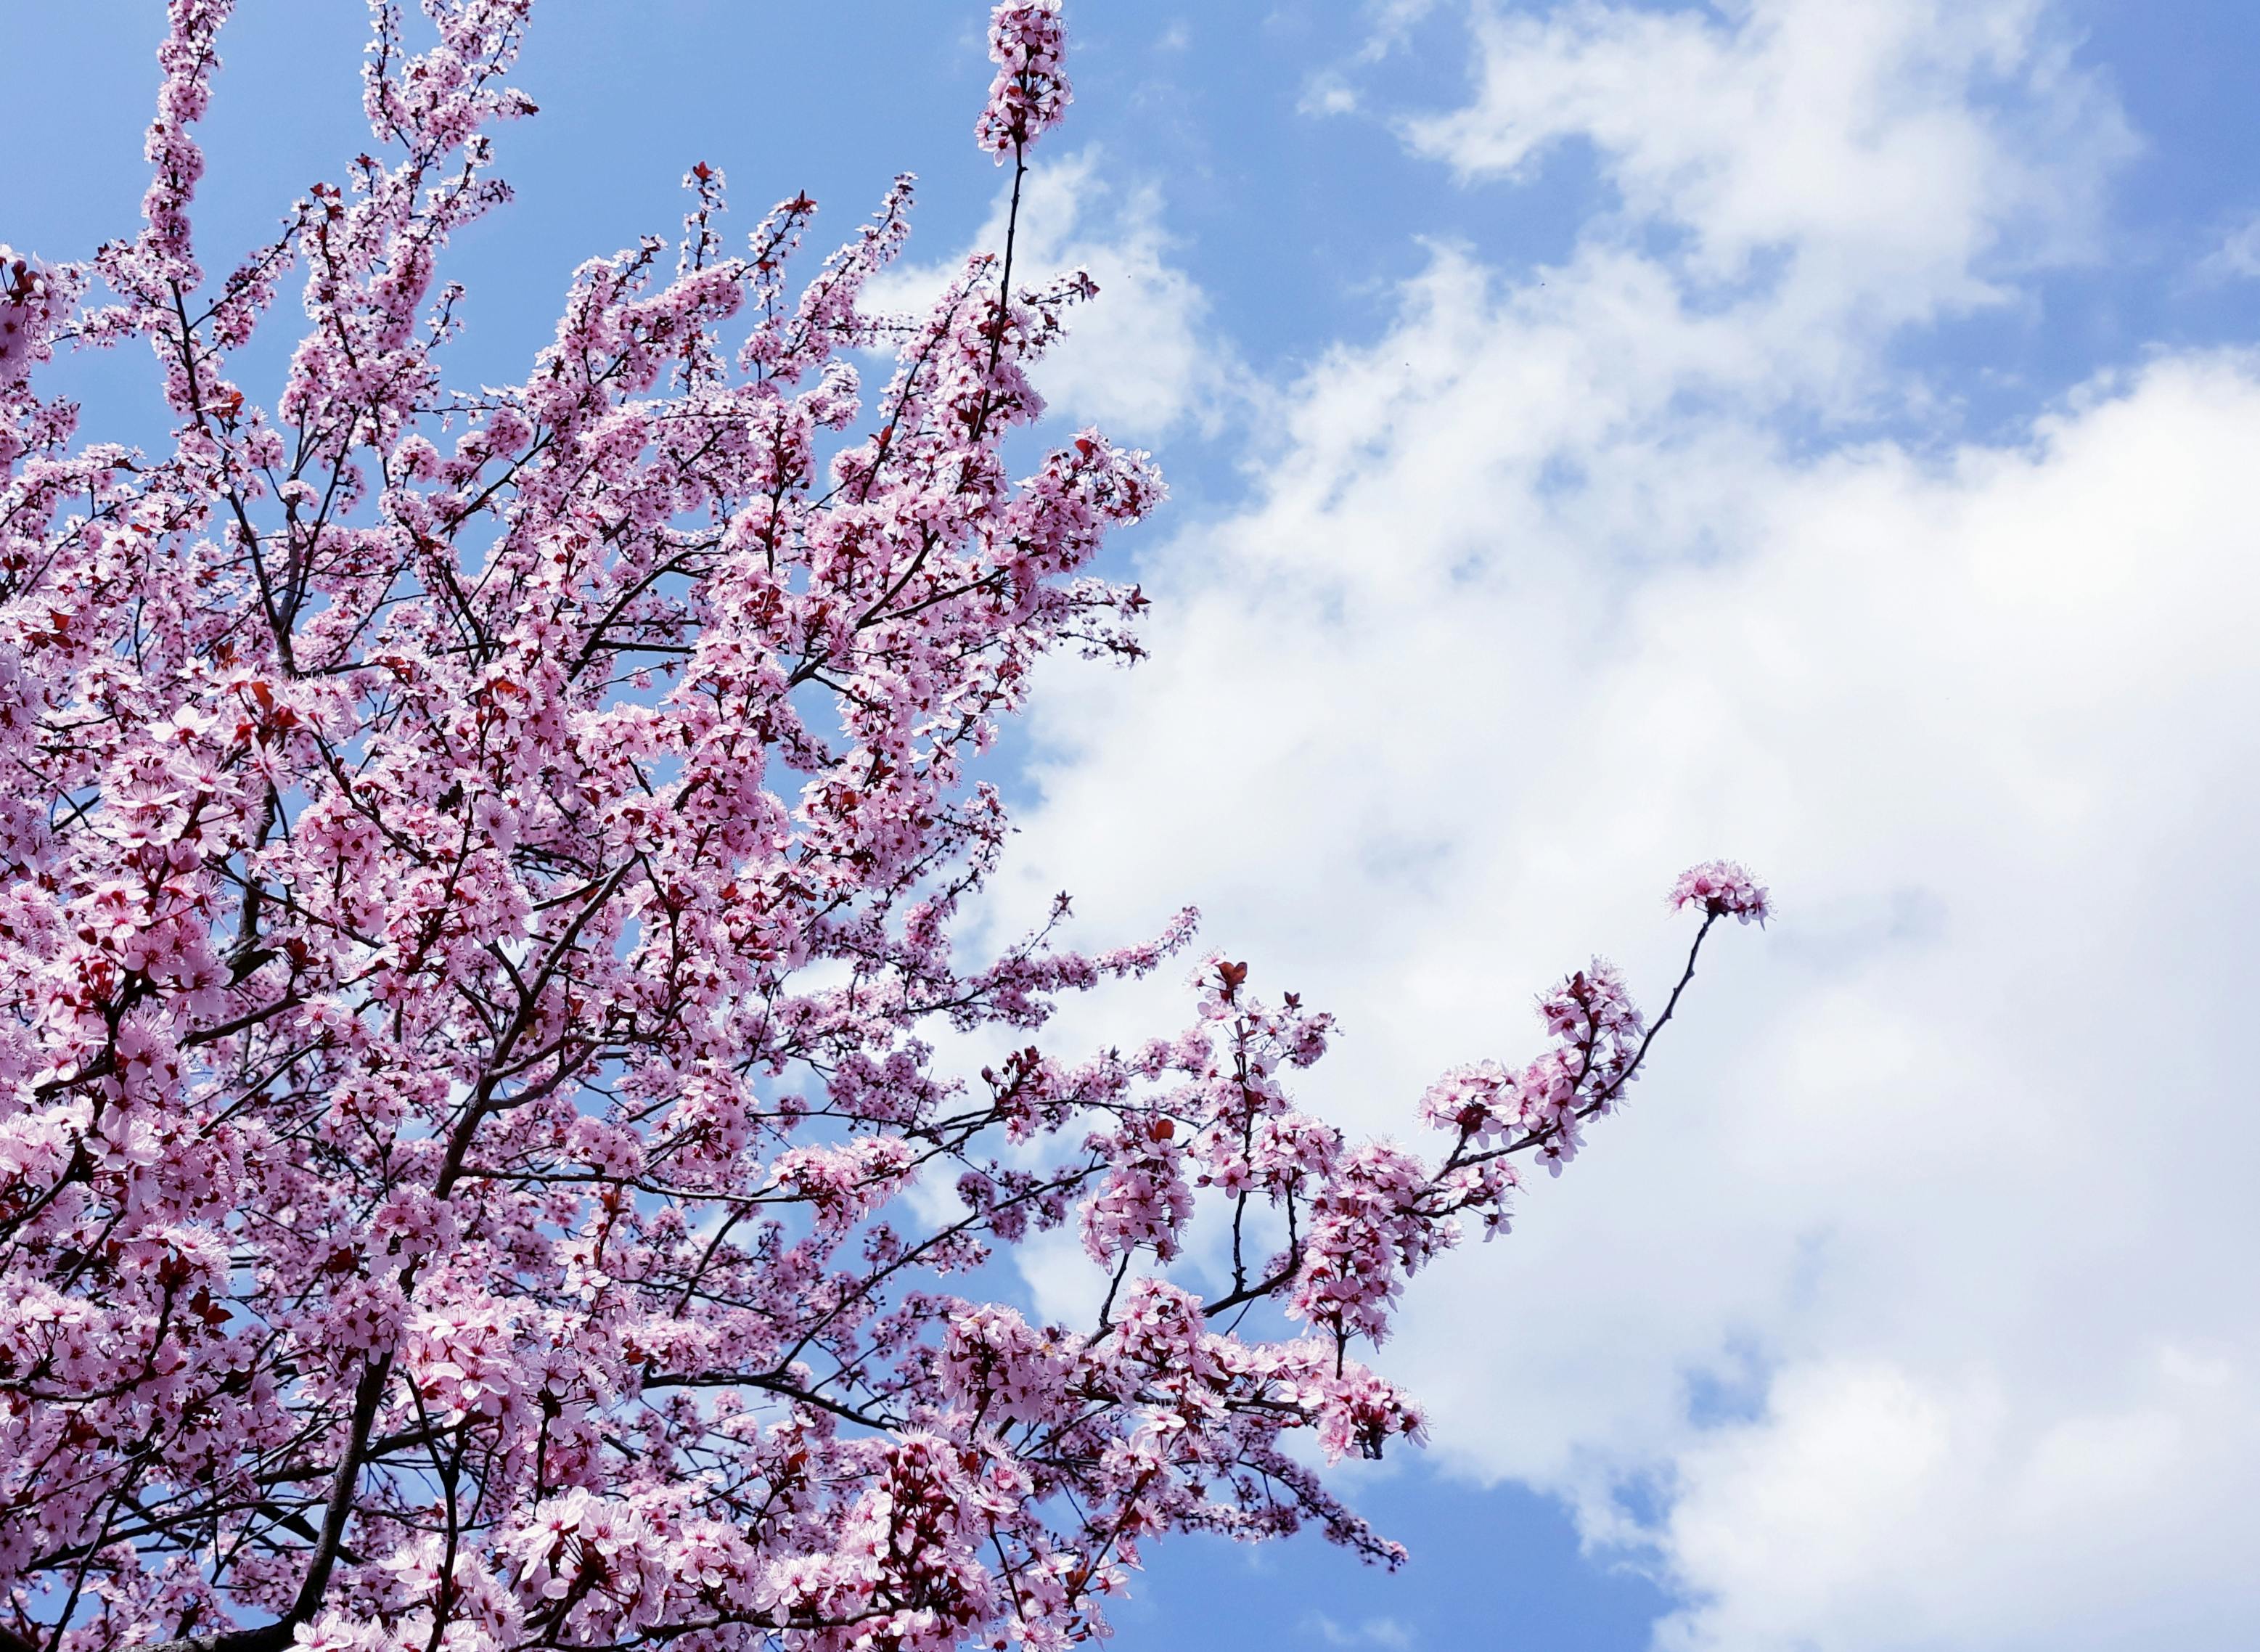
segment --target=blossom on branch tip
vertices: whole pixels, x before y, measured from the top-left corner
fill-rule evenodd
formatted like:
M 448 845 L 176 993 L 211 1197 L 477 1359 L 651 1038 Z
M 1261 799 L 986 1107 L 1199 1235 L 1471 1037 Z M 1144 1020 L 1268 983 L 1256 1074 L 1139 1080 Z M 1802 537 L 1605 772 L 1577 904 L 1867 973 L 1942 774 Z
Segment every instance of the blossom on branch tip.
M 1762 925 L 1771 912 L 1770 894 L 1741 863 L 1723 860 L 1703 862 L 1684 872 L 1673 887 L 1669 901 L 1675 911 L 1695 905 L 1711 917 L 1731 916 L 1746 924 L 1755 921 Z
M 1022 154 L 1039 135 L 1059 121 L 1072 96 L 1063 68 L 1064 31 L 1057 0 L 1005 0 L 992 10 L 988 53 L 998 69 L 976 129 L 977 143 L 1001 161 Z

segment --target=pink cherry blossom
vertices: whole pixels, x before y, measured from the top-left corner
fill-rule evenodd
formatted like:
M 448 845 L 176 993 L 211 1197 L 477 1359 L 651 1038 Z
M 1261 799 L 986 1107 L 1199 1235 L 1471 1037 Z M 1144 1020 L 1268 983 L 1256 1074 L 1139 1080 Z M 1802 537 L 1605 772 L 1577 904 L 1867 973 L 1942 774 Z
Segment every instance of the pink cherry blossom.
M 1043 131 L 1058 123 L 1072 97 L 1063 69 L 1064 32 L 1057 0 L 1006 0 L 994 8 L 990 32 L 990 58 L 999 66 L 984 109 L 976 125 L 976 141 L 1000 159 L 1019 155 Z
M 1755 921 L 1762 926 L 1771 913 L 1770 892 L 1740 863 L 1723 860 L 1701 863 L 1683 874 L 1672 890 L 1670 899 L 1673 909 L 1697 906 L 1709 917 L 1733 916 L 1744 925 Z
M 1428 1090 L 1426 1144 L 1354 1141 L 1294 1099 L 1334 1022 L 1220 952 L 1194 968 L 1184 1028 L 1127 1047 L 1076 1051 L 1049 1029 L 1060 998 L 1182 957 L 1195 923 L 1090 954 L 1065 946 L 1066 897 L 1024 938 L 983 953 L 960 932 L 1010 833 L 979 760 L 1049 654 L 1134 662 L 1145 596 L 1090 573 L 1105 538 L 1165 497 L 1149 459 L 1091 428 L 1035 447 L 1040 361 L 1091 283 L 1015 284 L 1011 252 L 973 259 L 926 316 L 875 315 L 862 296 L 909 232 L 908 179 L 812 275 L 794 274 L 814 202 L 783 202 L 731 253 L 722 174 L 696 164 L 681 243 L 649 240 L 575 271 L 553 340 L 514 386 L 450 389 L 449 237 L 503 203 L 490 129 L 533 110 L 511 83 L 531 0 L 426 0 L 420 47 L 397 6 L 378 4 L 364 82 L 371 147 L 288 211 L 275 237 L 207 284 L 194 223 L 226 0 L 170 0 L 142 230 L 78 266 L 0 252 L 0 1646 L 55 1652 L 446 1652 L 678 1641 L 689 1652 L 1063 1647 L 1093 1638 L 1149 1541 L 1184 1528 L 1264 1539 L 1310 1523 L 1371 1561 L 1399 1561 L 1309 1465 L 1421 1437 L 1420 1410 L 1360 1356 L 1384 1341 L 1408 1282 L 1475 1222 L 1503 1232 L 1523 1162 L 1561 1171 L 1636 1076 L 1688 978 L 1651 1026 L 1599 962 L 1541 996 L 1537 1055 L 1461 1068 Z M 36 389 L 57 347 L 147 347 L 176 425 L 160 452 L 75 441 L 76 409 Z M 1000 5 L 982 146 L 1016 164 L 1068 101 L 1055 8 Z M 1016 1246 L 1076 1233 L 1099 1312 L 1068 1327 L 991 1299 Z M 1688 873 L 1675 902 L 1763 919 L 1765 891 L 1724 862 Z M 307 322 L 274 384 L 244 353 L 294 279 Z M 890 344 L 892 374 L 868 390 L 855 354 Z M 970 1071 L 966 1039 L 1008 1051 Z
M 20 379 L 28 372 L 35 354 L 46 347 L 63 297 L 56 275 L 36 259 L 18 254 L 4 244 L 0 244 L 0 383 Z

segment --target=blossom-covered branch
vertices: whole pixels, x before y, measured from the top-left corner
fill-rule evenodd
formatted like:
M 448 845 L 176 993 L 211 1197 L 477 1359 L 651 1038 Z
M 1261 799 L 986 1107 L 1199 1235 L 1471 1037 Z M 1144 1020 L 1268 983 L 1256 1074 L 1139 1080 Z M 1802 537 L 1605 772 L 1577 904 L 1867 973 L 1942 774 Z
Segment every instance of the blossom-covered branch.
M 1429 1091 L 1437 1151 L 1357 1142 L 1293 1104 L 1285 1078 L 1324 1054 L 1331 1021 L 1219 955 L 1197 965 L 1189 1031 L 1074 1058 L 1040 1041 L 1058 996 L 1160 968 L 1190 945 L 1191 913 L 1147 943 L 1084 955 L 1043 929 L 994 957 L 967 957 L 954 932 L 1005 845 L 1005 812 L 974 766 L 1051 652 L 1133 661 L 1143 594 L 1088 573 L 1105 538 L 1163 497 L 1148 459 L 1084 429 L 1012 473 L 1005 446 L 1044 411 L 1028 374 L 1092 284 L 1016 285 L 1010 256 L 974 259 L 925 317 L 875 316 L 862 295 L 907 235 L 910 180 L 805 282 L 792 274 L 814 203 L 783 202 L 730 254 L 722 174 L 698 163 L 680 246 L 652 240 L 576 272 L 554 340 L 516 386 L 461 393 L 440 374 L 461 294 L 439 275 L 448 237 L 503 201 L 489 130 L 533 108 L 510 83 L 531 0 L 426 0 L 420 50 L 397 7 L 376 4 L 364 98 L 372 146 L 210 289 L 192 229 L 225 0 L 170 0 L 143 230 L 79 267 L 0 253 L 0 1642 L 13 1652 L 683 1646 L 923 1648 L 1082 1641 L 1148 1540 L 1175 1528 L 1271 1536 L 1310 1521 L 1373 1559 L 1398 1557 L 1327 1490 L 1293 1437 L 1337 1456 L 1419 1432 L 1419 1412 L 1355 1355 L 1384 1336 L 1400 1286 L 1472 1217 L 1502 1226 L 1520 1155 L 1561 1168 L 1639 1070 L 1651 1036 L 1606 966 L 1578 972 L 1541 1004 L 1550 1047 L 1526 1069 L 1470 1068 Z M 175 425 L 164 452 L 74 443 L 77 410 L 33 389 L 59 347 L 149 348 Z M 1016 168 L 1068 102 L 1056 10 L 1026 0 L 997 8 L 981 145 Z M 979 1270 L 1036 1233 L 1073 1227 L 1105 1305 L 1088 1325 L 1034 1325 Z M 295 271 L 307 321 L 271 399 L 238 363 Z M 1681 884 L 1705 918 L 1763 916 L 1763 891 L 1720 866 Z M 971 1076 L 936 1054 L 939 1032 L 1004 1031 L 1016 1051 Z M 887 344 L 892 376 L 867 391 L 857 354 Z

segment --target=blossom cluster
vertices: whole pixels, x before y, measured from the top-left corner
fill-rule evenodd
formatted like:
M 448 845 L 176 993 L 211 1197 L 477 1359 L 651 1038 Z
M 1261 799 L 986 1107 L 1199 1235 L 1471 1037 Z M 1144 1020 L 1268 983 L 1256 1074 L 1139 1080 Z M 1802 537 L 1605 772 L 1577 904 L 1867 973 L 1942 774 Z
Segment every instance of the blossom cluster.
M 54 324 L 57 296 L 53 274 L 38 260 L 17 254 L 12 248 L 0 243 L 0 382 L 21 379 L 28 369 L 32 352 L 44 343 Z
M 1676 883 L 1670 899 L 1675 911 L 1692 906 L 1711 918 L 1730 915 L 1744 925 L 1755 921 L 1762 925 L 1772 912 L 1769 890 L 1758 883 L 1746 868 L 1734 862 L 1720 860 L 1703 863 L 1686 870 Z
M 924 316 L 874 314 L 862 295 L 908 233 L 909 183 L 796 286 L 812 200 L 782 202 L 730 253 L 721 174 L 700 163 L 676 257 L 655 238 L 575 272 L 554 339 L 514 386 L 451 390 L 442 374 L 458 294 L 439 274 L 449 237 L 502 202 L 490 131 L 533 108 L 510 83 L 531 0 L 426 0 L 426 44 L 382 3 L 364 74 L 371 147 L 214 284 L 199 264 L 194 209 L 227 0 L 169 0 L 143 230 L 80 264 L 0 263 L 0 1645 L 65 1652 L 457 1652 L 669 1641 L 692 1652 L 1062 1647 L 1093 1637 L 1145 1544 L 1174 1529 L 1272 1537 L 1310 1522 L 1372 1560 L 1397 1560 L 1310 1464 L 1420 1436 L 1420 1411 L 1361 1357 L 1385 1336 L 1405 1284 L 1474 1221 L 1502 1226 L 1519 1162 L 1563 1163 L 1636 1076 L 1653 1035 L 1605 967 L 1579 971 L 1540 1003 L 1548 1047 L 1523 1068 L 1470 1067 L 1428 1094 L 1441 1148 L 1355 1141 L 1295 1102 L 1290 1081 L 1326 1054 L 1332 1021 L 1220 955 L 1198 963 L 1182 1032 L 1077 1056 L 1044 1037 L 1061 995 L 1155 969 L 1190 944 L 1190 913 L 1148 942 L 1082 954 L 1056 939 L 1068 907 L 1002 952 L 969 955 L 956 919 L 997 864 L 1009 826 L 975 765 L 1048 654 L 1135 660 L 1143 594 L 1091 575 L 1101 543 L 1163 497 L 1149 460 L 1090 429 L 1037 449 L 1035 366 L 1091 282 L 1013 287 L 1007 261 L 977 257 Z M 76 410 L 32 388 L 61 342 L 151 351 L 175 428 L 161 452 L 74 443 Z M 1015 2 L 994 16 L 998 75 L 981 140 L 1016 161 L 1067 100 L 1056 10 Z M 1102 1307 L 1087 1323 L 1041 1324 L 983 1294 L 1013 1246 L 1078 1234 Z M 307 323 L 267 396 L 246 350 L 294 277 Z M 1765 910 L 1746 875 L 1712 866 L 1681 885 L 1706 919 Z M 1012 1047 L 976 1076 L 941 1055 L 943 1030 Z M 868 390 L 864 353 L 893 346 L 891 375 Z
M 990 56 L 999 66 L 976 129 L 976 142 L 1002 160 L 1020 154 L 1043 132 L 1059 122 L 1072 95 L 1063 68 L 1064 31 L 1057 0 L 1006 0 L 994 10 L 990 32 Z

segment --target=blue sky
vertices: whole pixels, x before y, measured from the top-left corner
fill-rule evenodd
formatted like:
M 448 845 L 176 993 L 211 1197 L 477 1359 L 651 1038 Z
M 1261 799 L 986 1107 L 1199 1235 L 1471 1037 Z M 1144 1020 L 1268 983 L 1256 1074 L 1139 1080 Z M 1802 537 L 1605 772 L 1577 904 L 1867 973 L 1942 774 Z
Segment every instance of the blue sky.
M 1121 1647 L 1825 1650 L 2249 1647 L 2260 1627 L 2260 1312 L 2249 1056 L 2260 617 L 2260 148 L 2250 140 L 2260 7 L 2210 0 L 1735 0 L 1730 4 L 1069 1 L 1076 103 L 1031 197 L 1035 254 L 1092 267 L 1105 294 L 1046 382 L 1061 410 L 1155 448 L 1176 501 L 1115 554 L 1158 597 L 1152 664 L 1129 675 L 1062 667 L 1010 753 L 1024 832 L 994 906 L 1005 925 L 1067 886 L 1095 938 L 1141 932 L 1183 900 L 1204 906 L 1210 936 L 1341 1013 L 1348 1033 L 1316 1099 L 1387 1131 L 1435 1069 L 1530 1044 L 1529 993 L 1598 948 L 1656 983 L 1677 940 L 1656 898 L 1681 864 L 1738 853 L 1770 875 L 1785 916 L 1767 936 L 1734 934 L 1637 1106 L 1527 1205 L 1513 1237 L 1440 1269 L 1386 1362 L 1434 1403 L 1434 1449 L 1355 1484 L 1414 1563 L 1386 1578 L 1309 1541 L 1255 1553 L 1185 1541 L 1162 1547 L 1119 1620 Z M 520 82 L 543 109 L 502 139 L 519 201 L 463 239 L 453 271 L 473 290 L 460 373 L 500 381 L 523 370 L 577 261 L 675 225 L 688 164 L 722 166 L 741 215 L 805 187 L 842 230 L 905 168 L 923 180 L 911 286 L 993 222 L 998 177 L 969 142 L 986 69 L 973 0 L 842 0 L 826 5 L 542 0 Z M 132 226 L 160 9 L 150 0 L 4 1 L 0 240 L 61 258 Z M 243 0 L 211 121 L 203 245 L 245 245 L 363 143 L 354 92 L 362 8 L 346 0 Z M 1078 1009 L 1071 1032 L 1171 1021 L 1168 983 Z M 139 362 L 81 363 L 89 399 L 132 429 Z M 1066 1307 L 1064 1273 L 1035 1256 L 1029 1290 Z

